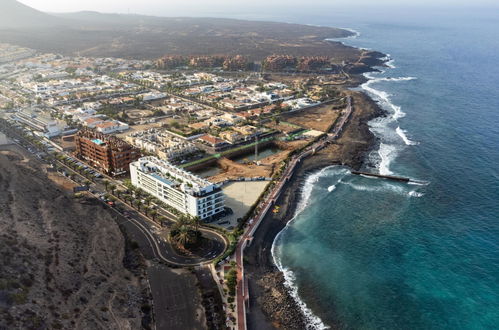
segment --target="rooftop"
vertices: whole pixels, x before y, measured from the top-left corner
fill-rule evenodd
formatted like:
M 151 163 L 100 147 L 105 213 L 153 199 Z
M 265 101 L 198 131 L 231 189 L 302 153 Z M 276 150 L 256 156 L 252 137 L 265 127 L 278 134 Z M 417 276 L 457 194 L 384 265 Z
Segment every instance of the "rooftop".
M 184 183 L 190 184 L 192 187 L 187 188 L 186 191 L 191 189 L 195 192 L 198 192 L 204 189 L 214 185 L 214 184 L 189 172 L 177 167 L 166 161 L 161 160 L 155 157 L 148 156 L 140 158 L 137 162 L 142 171 L 148 174 L 170 186 L 175 186 Z

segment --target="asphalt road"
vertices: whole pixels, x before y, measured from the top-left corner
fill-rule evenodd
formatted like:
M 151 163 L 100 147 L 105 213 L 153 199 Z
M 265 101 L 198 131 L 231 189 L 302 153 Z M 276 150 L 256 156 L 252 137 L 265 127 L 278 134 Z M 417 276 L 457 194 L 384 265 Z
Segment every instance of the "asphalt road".
M 117 200 L 114 210 L 118 214 L 117 221 L 125 227 L 130 238 L 134 240 L 138 243 L 141 250 L 148 259 L 156 259 L 172 265 L 181 266 L 194 266 L 209 262 L 224 252 L 228 243 L 222 235 L 210 229 L 200 228 L 202 234 L 209 242 L 206 249 L 202 250 L 196 255 L 179 255 L 169 242 L 160 235 L 160 227 L 128 205 Z M 12 135 L 19 140 L 18 145 L 26 149 L 36 150 L 36 152 L 41 152 L 36 146 L 22 137 L 14 128 L 9 127 L 5 129 L 6 135 Z M 94 196 L 106 193 L 104 184 L 98 180 L 89 187 L 94 192 Z M 66 168 L 67 172 L 76 174 L 78 182 L 85 182 L 87 179 L 61 162 L 56 161 Z M 129 213 L 128 217 L 124 216 L 123 211 Z M 117 184 L 121 184 L 120 182 L 113 180 Z M 168 224 L 172 224 L 171 219 Z
M 204 321 L 204 311 L 200 306 L 201 300 L 196 283 L 196 277 L 192 274 L 178 274 L 169 268 L 161 264 L 155 263 L 147 271 L 153 297 L 156 328 L 158 330 L 174 330 L 203 329 Z

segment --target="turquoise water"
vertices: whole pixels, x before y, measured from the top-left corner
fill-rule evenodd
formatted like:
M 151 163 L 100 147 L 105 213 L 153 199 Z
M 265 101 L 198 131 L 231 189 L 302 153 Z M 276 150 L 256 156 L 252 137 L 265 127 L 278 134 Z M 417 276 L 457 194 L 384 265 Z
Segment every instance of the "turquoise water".
M 349 12 L 294 16 L 296 22 L 350 27 L 360 32 L 360 36 L 344 43 L 377 50 L 390 54 L 394 67 L 369 76 L 372 80 L 362 87 L 390 113 L 389 117 L 371 122 L 372 131 L 380 138 L 381 146 L 370 155 L 368 170 L 410 177 L 425 182 L 418 186 L 350 175 L 345 168 L 331 167 L 312 174 L 305 184 L 301 210 L 291 224 L 279 236 L 274 247 L 275 258 L 286 274 L 289 283 L 308 311 L 310 322 L 317 328 L 334 325 L 346 329 L 497 329 L 499 324 L 499 37 L 499 10 L 427 11 L 395 14 L 378 11 L 377 15 L 349 16 Z

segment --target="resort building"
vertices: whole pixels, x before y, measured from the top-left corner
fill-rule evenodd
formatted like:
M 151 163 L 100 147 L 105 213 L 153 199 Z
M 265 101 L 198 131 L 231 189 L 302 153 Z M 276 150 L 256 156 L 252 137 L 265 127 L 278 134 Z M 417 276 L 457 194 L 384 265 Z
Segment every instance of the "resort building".
M 185 138 L 162 129 L 152 128 L 147 130 L 134 132 L 126 136 L 125 140 L 140 149 L 150 153 L 153 153 L 161 159 L 171 162 L 182 160 L 199 152 L 199 148 L 194 144 Z
M 42 133 L 45 137 L 50 138 L 61 135 L 66 127 L 65 123 L 52 119 L 47 116 L 43 114 L 39 110 L 35 109 L 24 109 L 18 112 L 13 116 L 16 120 Z
M 140 151 L 123 140 L 113 136 L 106 135 L 92 129 L 85 128 L 79 131 L 75 136 L 76 152 L 76 156 L 84 161 L 110 175 L 116 176 L 128 172 L 130 163 L 140 158 Z
M 184 213 L 204 219 L 210 218 L 224 210 L 224 195 L 219 185 L 212 183 L 193 174 L 155 157 L 144 157 L 130 164 L 130 174 L 132 184 L 156 197 L 168 205 Z

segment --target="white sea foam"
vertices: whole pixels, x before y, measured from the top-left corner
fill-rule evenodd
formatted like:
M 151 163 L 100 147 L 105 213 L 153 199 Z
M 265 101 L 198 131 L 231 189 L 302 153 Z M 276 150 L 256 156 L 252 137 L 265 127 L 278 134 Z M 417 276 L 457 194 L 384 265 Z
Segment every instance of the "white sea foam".
M 330 328 L 317 316 L 313 312 L 303 301 L 299 296 L 298 290 L 298 286 L 296 284 L 296 280 L 295 275 L 292 271 L 287 268 L 282 266 L 282 264 L 276 262 L 278 268 L 283 274 L 285 280 L 285 284 L 289 291 L 289 293 L 295 301 L 303 313 L 307 322 L 306 329 L 313 330 L 322 330 Z
M 380 103 L 381 106 L 391 114 L 391 116 L 384 118 L 379 118 L 372 122 L 371 121 L 371 126 L 380 137 L 382 142 L 378 151 L 378 167 L 381 174 L 389 175 L 393 174 L 390 170 L 390 164 L 396 157 L 398 153 L 398 149 L 395 141 L 388 139 L 390 127 L 388 124 L 395 122 L 406 115 L 400 106 L 396 105 L 391 101 L 390 94 L 384 91 L 373 88 L 372 85 L 381 82 L 403 82 L 418 79 L 415 77 L 378 77 L 371 73 L 367 73 L 363 75 L 369 80 L 360 86 L 376 100 Z M 404 139 L 405 144 L 414 142 L 408 139 L 405 131 L 395 132 L 400 136 L 402 132 L 407 139 L 407 140 Z
M 360 191 L 367 191 L 371 192 L 383 190 L 380 187 L 363 185 L 356 184 L 349 182 L 344 182 L 344 184 L 349 186 L 355 190 Z
M 410 191 L 408 194 L 409 196 L 418 198 L 424 196 L 424 194 L 420 192 L 414 191 Z
M 391 69 L 393 69 L 397 67 L 392 63 L 394 63 L 394 59 L 392 59 L 390 54 L 386 54 L 386 56 L 380 59 L 385 62 L 385 66 Z
M 354 34 L 354 35 L 344 38 L 342 39 L 355 39 L 359 37 L 360 37 L 361 33 L 359 31 L 349 28 L 342 28 L 340 29 L 346 30 Z
M 350 182 L 342 182 L 346 185 L 347 185 L 353 189 L 358 191 L 375 192 L 384 192 L 382 191 L 397 193 L 395 194 L 407 195 L 407 189 L 403 186 L 395 184 L 393 184 L 387 181 L 385 181 L 378 185 L 368 185 L 358 184 Z
M 383 175 L 392 175 L 393 173 L 390 169 L 390 165 L 393 160 L 397 155 L 398 149 L 397 151 L 397 146 L 384 143 L 381 143 L 378 152 L 380 159 L 379 166 L 379 173 Z
M 377 100 L 382 103 L 385 108 L 392 113 L 391 120 L 397 120 L 404 117 L 406 114 L 402 111 L 401 107 L 396 105 L 391 102 L 390 96 L 387 92 L 375 89 L 371 87 L 372 84 L 383 81 L 403 81 L 412 80 L 414 77 L 392 78 L 374 78 L 368 74 L 364 74 L 369 80 L 365 83 L 361 85 L 361 88 L 368 92 L 370 94 Z
M 384 106 L 387 110 L 392 112 L 392 119 L 397 120 L 405 116 L 405 114 L 400 107 L 392 103 L 390 98 L 390 94 L 384 91 L 378 90 L 370 86 L 379 82 L 398 82 L 409 81 L 417 79 L 416 77 L 375 77 L 371 74 L 367 73 L 363 75 L 369 80 L 367 82 L 361 85 L 361 88 L 368 92 L 370 94 Z
M 378 179 L 377 177 L 368 175 L 360 174 L 360 176 L 361 176 L 368 179 L 374 179 L 374 180 Z
M 319 178 L 324 175 L 327 170 L 331 168 L 329 167 L 325 167 L 319 171 L 308 176 L 303 185 L 301 192 L 301 198 L 297 206 L 294 217 L 295 217 L 299 214 L 305 209 L 309 202 L 310 198 L 314 185 L 314 183 L 318 182 Z
M 416 145 L 420 143 L 411 140 L 406 136 L 407 131 L 402 129 L 398 126 L 396 129 L 396 133 L 401 137 L 405 144 L 409 146 L 412 145 Z
M 385 64 L 387 67 L 393 69 L 397 67 L 393 64 L 394 62 L 394 60 L 392 59 L 390 59 L 386 61 Z
M 283 266 L 279 257 L 278 249 L 278 245 L 277 243 L 283 234 L 297 217 L 306 207 L 309 203 L 311 194 L 315 183 L 323 176 L 327 175 L 329 170 L 334 169 L 336 175 L 342 175 L 342 176 L 337 183 L 342 182 L 342 178 L 350 173 L 350 170 L 344 168 L 337 172 L 337 166 L 330 166 L 308 176 L 303 185 L 301 199 L 298 205 L 293 218 L 289 221 L 284 229 L 280 232 L 276 236 L 272 245 L 271 252 L 274 262 L 278 268 L 283 274 L 285 281 L 285 285 L 288 289 L 291 296 L 300 308 L 307 322 L 307 329 L 312 330 L 318 330 L 329 329 L 329 327 L 325 325 L 319 317 L 315 315 L 312 311 L 299 296 L 294 273 L 289 269 Z M 335 185 L 328 187 L 329 189 Z
M 410 179 L 412 180 L 408 182 L 409 185 L 413 185 L 424 186 L 429 185 L 430 182 L 428 181 L 424 181 L 414 180 Z
M 359 37 L 360 37 L 361 33 L 360 32 L 350 28 L 339 28 L 345 30 L 346 30 L 354 34 L 352 35 L 347 37 L 333 38 L 327 38 L 324 40 L 329 41 L 338 41 L 350 39 L 355 39 Z

